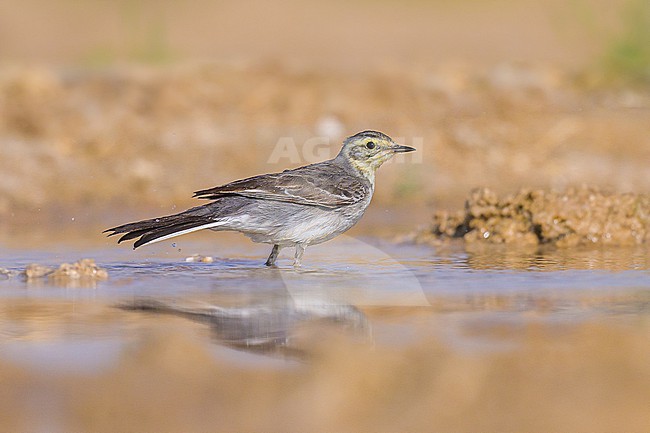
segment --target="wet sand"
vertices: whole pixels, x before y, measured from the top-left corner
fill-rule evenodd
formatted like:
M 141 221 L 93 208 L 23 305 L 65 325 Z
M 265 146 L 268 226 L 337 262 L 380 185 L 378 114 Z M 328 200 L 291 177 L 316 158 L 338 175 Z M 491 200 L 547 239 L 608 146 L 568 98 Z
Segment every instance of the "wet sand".
M 442 242 L 460 238 L 470 244 L 482 243 L 505 244 L 519 246 L 536 246 L 541 245 L 568 248 L 581 245 L 600 246 L 619 246 L 640 245 L 650 241 L 650 195 L 606 192 L 597 188 L 581 187 L 565 191 L 523 190 L 512 196 L 500 197 L 490 189 L 484 188 L 474 190 L 465 202 L 465 210 L 457 212 L 439 211 L 434 214 L 431 225 L 413 234 L 411 238 L 417 242 Z

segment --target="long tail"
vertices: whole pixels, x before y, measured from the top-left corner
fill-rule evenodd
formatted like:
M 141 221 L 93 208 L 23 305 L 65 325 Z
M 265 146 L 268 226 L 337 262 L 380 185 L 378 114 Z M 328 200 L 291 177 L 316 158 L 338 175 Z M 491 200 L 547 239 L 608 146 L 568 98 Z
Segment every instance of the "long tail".
M 205 213 L 200 211 L 202 207 L 197 207 L 178 214 L 177 214 L 125 224 L 105 230 L 103 233 L 108 233 L 109 237 L 115 235 L 124 233 L 117 242 L 119 243 L 129 240 L 138 238 L 134 244 L 134 249 L 144 245 L 154 243 L 185 234 L 204 229 L 221 226 L 227 224 L 222 220 L 215 220 L 215 217 L 209 218 Z

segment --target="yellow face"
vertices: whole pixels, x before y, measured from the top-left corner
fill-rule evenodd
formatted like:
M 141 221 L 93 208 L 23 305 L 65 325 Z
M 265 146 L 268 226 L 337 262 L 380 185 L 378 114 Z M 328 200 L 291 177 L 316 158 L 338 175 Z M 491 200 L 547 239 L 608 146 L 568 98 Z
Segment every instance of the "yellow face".
M 410 152 L 415 150 L 414 148 L 397 144 L 389 137 L 384 134 L 374 131 L 364 131 L 346 139 L 341 152 L 342 152 L 351 164 L 365 176 L 369 178 L 374 177 L 374 173 L 382 164 L 390 159 L 397 153 Z

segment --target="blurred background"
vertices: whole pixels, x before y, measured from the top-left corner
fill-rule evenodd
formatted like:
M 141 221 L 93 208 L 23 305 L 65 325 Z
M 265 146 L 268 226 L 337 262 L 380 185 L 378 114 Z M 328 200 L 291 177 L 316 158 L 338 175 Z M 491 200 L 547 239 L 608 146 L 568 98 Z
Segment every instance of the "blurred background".
M 650 190 L 650 91 L 650 4 L 645 0 L 456 0 L 361 0 L 324 2 L 308 1 L 193 1 L 5 0 L 0 5 L 0 217 L 11 220 L 37 211 L 49 220 L 69 220 L 70 209 L 85 210 L 89 222 L 105 210 L 142 209 L 143 215 L 154 207 L 170 210 L 192 204 L 190 192 L 251 175 L 305 164 L 336 153 L 343 138 L 364 129 L 377 129 L 418 148 L 420 152 L 382 168 L 376 198 L 383 208 L 405 202 L 427 213 L 434 208 L 461 206 L 471 187 L 486 186 L 507 193 L 525 186 L 558 188 L 586 183 L 637 192 Z
M 650 193 L 650 0 L 290 0 L 273 2 L 258 0 L 1 0 L 0 9 L 0 431 L 147 432 L 266 431 L 393 432 L 398 431 L 485 432 L 650 432 L 649 197 L 619 193 Z M 293 272 L 286 252 L 279 269 L 260 269 L 268 248 L 236 235 L 200 235 L 131 252 L 101 235 L 102 230 L 128 221 L 176 212 L 196 204 L 191 192 L 264 172 L 278 171 L 335 156 L 344 137 L 366 129 L 377 129 L 419 150 L 392 160 L 379 170 L 374 203 L 350 235 L 307 251 L 306 270 Z M 516 216 L 499 226 L 515 238 L 525 221 L 524 241 L 547 230 L 559 240 L 568 238 L 564 229 L 583 228 L 594 248 L 557 250 L 537 237 L 523 247 L 470 244 L 425 246 L 385 241 L 431 220 L 433 210 L 454 213 L 476 187 L 487 188 L 473 195 L 474 214 L 500 224 L 499 212 Z M 219 305 L 248 319 L 223 322 L 246 336 L 235 351 L 210 331 L 210 321 L 116 309 L 115 305 L 142 297 L 201 304 L 219 331 Z M 85 288 L 73 277 L 67 286 L 46 273 L 31 280 L 21 273 L 33 262 L 57 266 L 83 257 L 94 258 L 104 277 Z M 393 289 L 392 296 L 403 302 L 408 281 L 420 281 L 430 307 L 400 307 L 377 298 L 377 286 Z M 523 194 L 506 205 L 494 198 L 526 188 L 563 189 L 584 184 L 611 190 L 612 198 L 585 187 L 567 198 L 560 194 Z M 340 304 L 343 308 L 326 323 L 275 326 L 311 306 L 317 314 Z M 274 339 L 294 353 L 285 358 L 247 353 L 249 341 Z M 286 281 L 304 284 L 309 297 L 300 304 L 288 298 Z M 488 229 L 474 232 L 479 241 L 501 235 Z M 438 224 L 454 235 L 458 228 L 439 216 Z M 357 326 L 356 334 L 330 328 L 331 324 Z M 623 238 L 627 249 L 605 243 Z

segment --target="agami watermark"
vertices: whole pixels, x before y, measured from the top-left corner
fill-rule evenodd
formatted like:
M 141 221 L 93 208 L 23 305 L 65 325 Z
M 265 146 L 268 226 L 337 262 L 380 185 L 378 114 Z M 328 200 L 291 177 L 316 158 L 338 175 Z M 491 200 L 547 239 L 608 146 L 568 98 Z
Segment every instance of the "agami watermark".
M 303 141 L 297 140 L 293 137 L 289 136 L 284 136 L 279 138 L 274 147 L 267 160 L 268 164 L 288 163 L 293 164 L 310 164 L 334 158 L 339 153 L 341 142 L 325 136 L 313 136 Z M 423 156 L 425 152 L 425 142 L 423 137 L 412 137 L 408 140 L 403 137 L 398 137 L 394 141 L 400 144 L 405 144 L 417 148 L 416 152 L 396 154 L 387 164 L 394 163 L 401 164 L 405 163 L 414 164 L 419 164 L 423 163 Z

